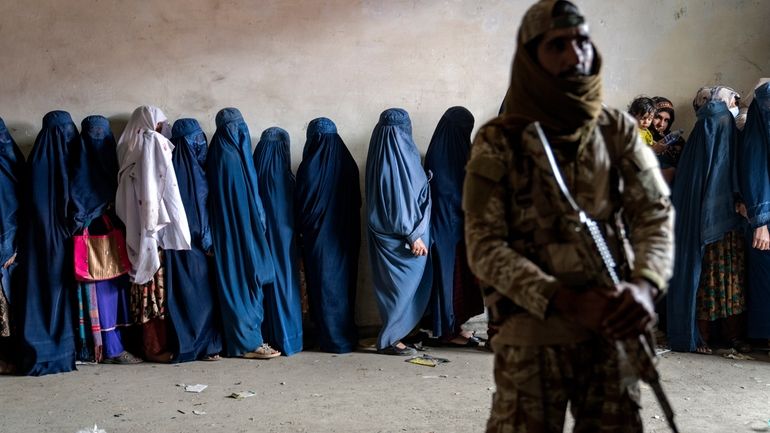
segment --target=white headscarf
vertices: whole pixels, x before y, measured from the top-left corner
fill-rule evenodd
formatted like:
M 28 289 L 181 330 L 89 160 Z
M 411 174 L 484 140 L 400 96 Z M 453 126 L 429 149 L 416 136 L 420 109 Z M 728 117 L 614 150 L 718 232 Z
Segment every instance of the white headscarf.
M 134 283 L 143 284 L 150 281 L 161 265 L 157 249 L 190 250 L 190 232 L 172 161 L 173 143 L 155 130 L 157 123 L 166 122 L 167 118 L 158 107 L 142 106 L 135 110 L 118 142 L 117 151 L 120 166 L 116 202 L 116 213 L 126 225 L 126 241 L 129 259 L 132 265 L 130 274 Z

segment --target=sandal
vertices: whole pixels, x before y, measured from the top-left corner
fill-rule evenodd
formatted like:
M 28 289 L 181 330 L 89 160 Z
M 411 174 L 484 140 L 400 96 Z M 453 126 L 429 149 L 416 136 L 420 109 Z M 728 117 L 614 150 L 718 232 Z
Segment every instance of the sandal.
M 143 362 L 143 360 L 126 351 L 122 351 L 119 355 L 111 358 L 105 358 L 101 363 L 108 364 L 129 365 L 141 363 Z
M 242 355 L 243 358 L 248 359 L 269 359 L 277 357 L 281 355 L 281 352 L 276 350 L 271 347 L 266 343 L 263 343 L 261 346 L 253 351 L 247 352 Z
M 397 347 L 398 342 L 385 348 L 379 349 L 378 348 L 377 353 L 386 355 L 405 356 L 412 356 L 417 354 L 417 350 L 409 346 L 405 346 L 402 348 Z
M 480 342 L 486 342 L 488 338 L 485 338 L 477 334 L 477 331 L 473 330 L 475 331 L 461 331 L 459 335 L 459 336 L 467 338 L 473 338 Z
M 444 347 L 463 348 L 474 348 L 480 346 L 481 344 L 480 340 L 474 336 L 464 337 L 460 335 L 450 340 L 442 342 Z M 456 342 L 457 339 L 462 339 L 465 341 L 462 343 Z
M 203 361 L 211 362 L 215 361 L 219 361 L 222 359 L 221 358 L 219 354 L 210 354 L 212 355 L 207 355 L 202 357 L 200 360 Z

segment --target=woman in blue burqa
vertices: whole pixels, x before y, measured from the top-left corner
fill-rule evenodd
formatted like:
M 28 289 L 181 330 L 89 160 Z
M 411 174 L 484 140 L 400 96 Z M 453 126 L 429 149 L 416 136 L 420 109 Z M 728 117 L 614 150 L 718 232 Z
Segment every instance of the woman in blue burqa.
M 744 129 L 742 134 L 739 155 L 739 177 L 742 196 L 746 206 L 747 216 L 750 226 L 747 256 L 747 272 L 748 292 L 747 296 L 748 318 L 748 337 L 757 339 L 770 340 L 770 235 L 767 230 L 770 219 L 770 83 L 766 83 L 755 89 L 753 100 L 750 104 Z
M 207 207 L 208 185 L 204 170 L 207 153 L 207 139 L 196 119 L 184 118 L 174 122 L 171 141 L 174 146 L 172 161 L 191 236 L 191 249 L 182 251 L 166 251 L 164 255 L 168 314 L 171 326 L 170 350 L 174 353 L 173 362 L 184 362 L 196 360 L 217 360 L 222 347 L 219 329 L 219 315 L 208 255 L 212 249 L 212 244 Z
M 673 203 L 676 209 L 675 234 L 675 268 L 667 299 L 667 327 L 669 344 L 673 350 L 711 353 L 712 331 L 720 327 L 724 338 L 735 348 L 742 351 L 751 350 L 741 339 L 743 314 L 745 309 L 744 280 L 744 254 L 741 217 L 736 211 L 741 207 L 736 172 L 737 131 L 734 118 L 737 113 L 737 93 L 727 87 L 717 86 L 700 89 L 693 103 L 697 116 L 697 121 L 684 147 L 677 170 L 677 177 L 672 194 Z
M 70 189 L 74 211 L 70 220 L 73 233 L 81 232 L 87 228 L 90 235 L 103 235 L 119 222 L 114 212 L 114 204 L 117 187 L 118 165 L 115 140 L 107 118 L 97 115 L 85 117 L 81 124 L 81 140 L 72 153 L 72 177 Z M 129 364 L 137 363 L 142 361 L 125 350 L 122 341 L 121 330 L 130 324 L 128 293 L 131 284 L 126 274 L 112 279 L 87 283 L 77 282 L 78 344 L 78 359 L 84 361 Z
M 302 161 L 297 172 L 296 206 L 297 216 L 297 229 L 301 235 L 301 247 L 305 271 L 311 316 L 316 327 L 321 350 L 334 353 L 346 353 L 354 350 L 357 343 L 357 332 L 354 315 L 360 241 L 360 210 L 361 204 L 359 171 L 355 161 L 339 135 L 335 124 L 328 118 L 316 118 L 309 123 Z
M 215 278 L 222 320 L 225 353 L 229 356 L 264 359 L 280 356 L 280 352 L 274 349 L 263 341 L 262 324 L 264 316 L 263 299 L 263 287 L 276 281 L 273 261 L 266 237 L 265 213 L 260 197 L 253 160 L 249 130 L 239 110 L 232 108 L 224 108 L 216 116 L 216 131 L 211 141 L 207 161 L 206 171 L 209 187 L 208 205 L 215 261 Z
M 432 204 L 431 219 L 431 259 L 433 278 L 431 298 L 427 314 L 434 338 L 439 336 L 441 343 L 451 346 L 463 346 L 474 347 L 479 345 L 479 340 L 469 331 L 462 330 L 461 325 L 474 316 L 483 313 L 484 309 L 480 288 L 467 263 L 464 240 L 464 220 L 462 208 L 462 191 L 466 164 L 468 160 L 471 142 L 470 135 L 474 125 L 474 116 L 465 107 L 452 107 L 447 110 L 440 120 L 433 135 L 425 157 L 425 169 L 434 175 L 430 183 Z
M 14 274 L 12 304 L 16 327 L 19 331 L 18 372 L 24 375 L 43 375 L 75 370 L 75 344 L 72 296 L 75 292 L 71 238 L 72 232 L 68 224 L 68 211 L 71 205 L 69 161 L 71 152 L 79 143 L 78 131 L 69 113 L 62 111 L 52 111 L 44 116 L 42 129 L 38 135 L 29 157 L 26 177 L 22 183 L 28 197 L 23 214 L 26 221 L 19 238 L 18 267 Z
M 294 194 L 295 180 L 290 168 L 290 140 L 287 131 L 277 127 L 270 127 L 263 132 L 253 154 L 255 168 L 257 173 L 258 186 L 265 212 L 267 242 L 271 251 L 275 272 L 275 282 L 263 286 L 265 314 L 262 330 L 264 338 L 287 356 L 302 351 L 302 309 L 299 285 L 299 259 L 294 226 Z
M 377 303 L 382 321 L 382 326 L 377 343 L 378 352 L 393 355 L 410 355 L 415 353 L 415 349 L 405 346 L 401 341 L 417 324 L 425 312 L 430 295 L 431 280 L 430 269 L 427 265 L 430 240 L 430 222 L 431 206 L 429 180 L 421 164 L 420 156 L 412 138 L 411 122 L 408 114 L 404 109 L 394 108 L 383 111 L 373 131 L 367 156 L 365 185 L 368 228 L 369 257 Z
M 21 182 L 24 175 L 24 157 L 9 132 L 3 120 L 0 117 L 0 286 L 0 374 L 13 373 L 12 342 L 10 317 L 11 287 L 11 275 L 16 267 L 15 260 L 17 252 L 17 235 L 20 219 Z

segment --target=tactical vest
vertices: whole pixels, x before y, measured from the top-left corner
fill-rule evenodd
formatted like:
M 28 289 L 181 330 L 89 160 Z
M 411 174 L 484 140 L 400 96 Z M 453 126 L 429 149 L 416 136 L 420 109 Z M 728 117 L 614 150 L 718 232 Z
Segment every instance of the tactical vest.
M 503 131 L 510 150 L 503 161 L 505 176 L 499 181 L 506 183 L 506 209 L 511 247 L 563 283 L 578 290 L 590 286 L 605 286 L 613 284 L 603 269 L 600 257 L 578 218 L 560 191 L 540 142 L 530 125 L 524 128 L 507 128 Z M 617 271 L 621 279 L 628 278 L 633 264 L 633 253 L 626 235 L 626 226 L 622 212 L 623 185 L 619 170 L 619 161 L 624 144 L 617 139 L 617 123 L 605 118 L 591 131 L 592 136 L 571 153 L 563 145 L 555 144 L 552 148 L 570 192 L 582 209 L 599 224 L 618 266 Z

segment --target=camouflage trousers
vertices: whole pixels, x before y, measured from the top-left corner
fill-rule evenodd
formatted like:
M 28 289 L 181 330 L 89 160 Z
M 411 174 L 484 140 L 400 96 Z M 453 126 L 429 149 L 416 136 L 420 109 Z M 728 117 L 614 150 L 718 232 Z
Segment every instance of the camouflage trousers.
M 551 432 L 562 433 L 568 403 L 575 422 L 574 432 L 643 432 L 639 411 L 639 392 L 638 383 L 622 387 L 615 348 L 603 340 L 594 339 L 589 341 L 575 344 L 547 346 L 522 346 L 494 345 L 495 357 L 494 373 L 496 386 L 490 417 L 487 426 L 487 433 Z

